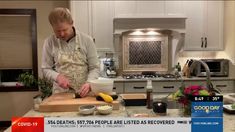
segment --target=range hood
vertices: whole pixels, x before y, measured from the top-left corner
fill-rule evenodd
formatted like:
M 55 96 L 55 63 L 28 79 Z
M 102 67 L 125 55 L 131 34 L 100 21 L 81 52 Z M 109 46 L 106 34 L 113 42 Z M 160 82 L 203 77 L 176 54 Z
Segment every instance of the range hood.
M 184 16 L 159 16 L 155 17 L 151 16 L 141 16 L 137 15 L 139 16 L 123 16 L 115 17 L 113 21 L 113 25 L 114 29 L 113 31 L 114 35 L 119 35 L 123 33 L 124 32 L 135 29 L 144 29 L 153 28 L 159 30 L 169 30 L 176 31 L 180 33 L 185 33 L 185 29 L 186 27 L 185 20 L 188 19 Z

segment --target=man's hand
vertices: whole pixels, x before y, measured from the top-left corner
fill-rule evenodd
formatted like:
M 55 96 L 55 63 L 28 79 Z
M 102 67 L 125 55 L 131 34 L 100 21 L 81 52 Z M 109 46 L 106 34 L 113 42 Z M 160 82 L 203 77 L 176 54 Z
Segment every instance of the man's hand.
M 61 87 L 65 89 L 69 88 L 69 81 L 64 75 L 60 74 L 59 74 L 56 79 L 56 81 L 59 85 Z
M 84 86 L 83 84 L 79 91 L 80 96 L 83 97 L 87 96 L 87 95 L 90 91 L 91 90 L 90 85 L 89 83 L 85 83 Z

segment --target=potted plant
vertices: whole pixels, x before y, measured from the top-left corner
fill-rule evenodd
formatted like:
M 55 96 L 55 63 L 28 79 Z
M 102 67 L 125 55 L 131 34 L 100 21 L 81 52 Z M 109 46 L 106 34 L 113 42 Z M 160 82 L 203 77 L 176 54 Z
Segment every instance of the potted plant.
M 37 95 L 37 97 L 39 96 L 43 99 L 50 96 L 52 93 L 52 87 L 53 85 L 51 81 L 46 79 L 47 78 L 39 78 L 38 80 L 36 79 L 35 78 L 31 73 L 27 72 L 25 73 L 23 73 L 19 75 L 18 80 L 20 82 L 23 84 L 24 84 L 24 86 L 28 87 L 32 87 L 38 85 L 39 87 L 40 95 Z

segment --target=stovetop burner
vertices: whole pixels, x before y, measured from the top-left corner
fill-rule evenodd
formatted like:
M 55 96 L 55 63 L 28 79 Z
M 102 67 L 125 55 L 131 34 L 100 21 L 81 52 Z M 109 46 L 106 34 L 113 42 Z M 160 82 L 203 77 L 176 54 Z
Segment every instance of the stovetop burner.
M 164 74 L 163 77 L 166 78 L 175 78 L 175 75 L 171 74 Z
M 143 74 L 123 74 L 123 78 L 128 79 L 140 79 L 155 78 L 161 78 L 159 77 L 168 78 L 175 78 L 175 75 L 171 74 L 156 74 L 158 73 L 151 74 L 153 73 L 149 74 L 143 73 L 145 74 L 141 73 Z

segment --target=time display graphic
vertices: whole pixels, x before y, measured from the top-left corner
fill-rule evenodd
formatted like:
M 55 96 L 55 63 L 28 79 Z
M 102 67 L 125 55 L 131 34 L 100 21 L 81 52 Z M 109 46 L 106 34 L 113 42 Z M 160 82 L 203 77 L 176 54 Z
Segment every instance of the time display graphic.
M 223 96 L 193 96 L 191 99 L 192 102 L 222 102 L 223 100 Z

